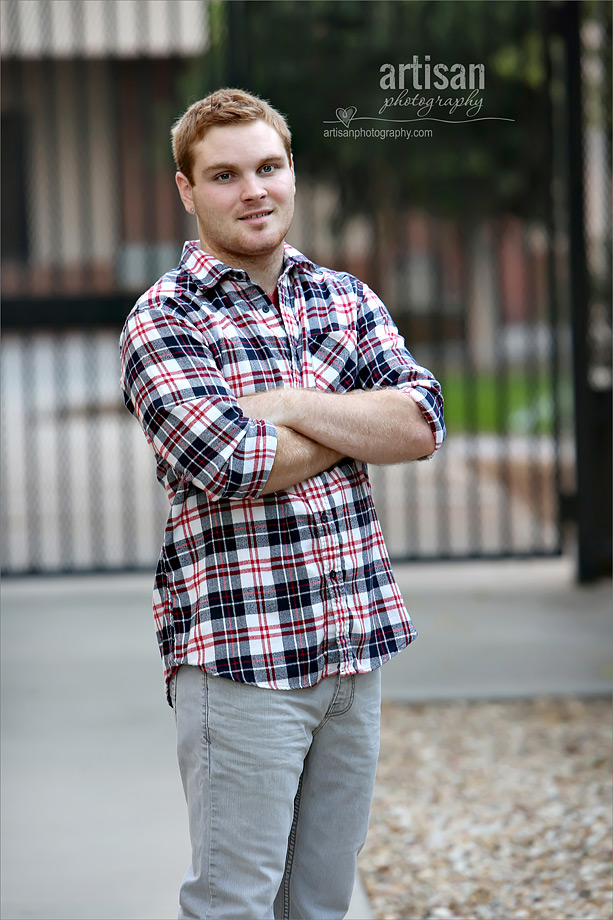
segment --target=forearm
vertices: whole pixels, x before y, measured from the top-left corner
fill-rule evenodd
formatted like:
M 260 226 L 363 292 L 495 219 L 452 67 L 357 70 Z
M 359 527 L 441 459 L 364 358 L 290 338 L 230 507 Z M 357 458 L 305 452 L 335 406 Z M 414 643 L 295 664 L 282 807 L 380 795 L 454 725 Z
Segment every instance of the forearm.
M 337 394 L 316 390 L 283 388 L 258 394 L 239 401 L 246 414 L 289 427 L 315 441 L 340 453 L 366 463 L 383 464 L 406 462 L 427 456 L 435 450 L 434 437 L 429 425 L 419 407 L 410 396 L 400 390 L 386 389 Z
M 345 455 L 282 425 L 277 425 L 277 448 L 271 472 L 261 494 L 268 494 L 287 489 L 328 469 L 344 457 Z

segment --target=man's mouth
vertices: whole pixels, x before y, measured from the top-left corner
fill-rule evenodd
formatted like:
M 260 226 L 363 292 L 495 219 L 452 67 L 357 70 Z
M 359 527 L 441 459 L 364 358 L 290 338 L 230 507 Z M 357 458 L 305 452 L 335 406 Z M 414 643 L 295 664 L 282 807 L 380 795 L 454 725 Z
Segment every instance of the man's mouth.
M 263 211 L 254 212 L 243 216 L 238 219 L 248 221 L 251 220 L 256 220 L 268 216 L 273 212 L 270 210 L 261 210 Z

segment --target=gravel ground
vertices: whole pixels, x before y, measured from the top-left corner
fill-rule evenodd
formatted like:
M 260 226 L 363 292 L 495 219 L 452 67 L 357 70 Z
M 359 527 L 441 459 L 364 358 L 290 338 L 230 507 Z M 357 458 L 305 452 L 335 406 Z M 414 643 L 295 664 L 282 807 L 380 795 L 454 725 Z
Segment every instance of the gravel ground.
M 424 920 L 428 918 L 459 918 L 463 920 L 533 918 L 541 920 L 609 920 L 613 914 L 611 887 L 612 857 L 612 709 L 610 700 L 567 697 L 497 702 L 468 702 L 383 705 L 381 754 L 368 838 L 360 859 L 360 872 L 377 920 Z

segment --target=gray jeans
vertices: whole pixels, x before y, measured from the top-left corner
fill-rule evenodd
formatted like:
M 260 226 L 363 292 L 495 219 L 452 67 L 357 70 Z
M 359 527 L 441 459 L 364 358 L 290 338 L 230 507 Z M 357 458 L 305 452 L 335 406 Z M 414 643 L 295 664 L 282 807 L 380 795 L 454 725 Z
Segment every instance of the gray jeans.
M 286 691 L 265 689 L 210 675 L 194 666 L 182 666 L 171 687 L 175 707 L 178 759 L 188 810 L 193 859 L 181 885 L 179 918 L 207 920 L 340 920 L 348 909 L 355 877 L 357 856 L 366 836 L 379 747 L 380 699 L 380 669 L 365 675 L 328 677 L 313 688 Z

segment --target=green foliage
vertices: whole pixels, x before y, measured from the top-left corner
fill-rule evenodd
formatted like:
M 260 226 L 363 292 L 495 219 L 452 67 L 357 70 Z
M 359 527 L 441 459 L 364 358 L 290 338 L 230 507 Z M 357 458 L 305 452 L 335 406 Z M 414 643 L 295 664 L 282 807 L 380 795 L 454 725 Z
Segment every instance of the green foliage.
M 287 116 L 293 133 L 297 169 L 323 179 L 332 179 L 340 188 L 344 215 L 410 206 L 426 207 L 431 213 L 459 214 L 476 219 L 483 215 L 504 212 L 533 218 L 544 216 L 547 179 L 543 65 L 538 3 L 533 0 L 464 0 L 310 0 L 301 3 L 290 0 L 219 0 L 210 4 L 211 49 L 192 69 L 185 80 L 185 95 L 192 100 L 221 85 L 237 85 L 262 95 Z M 336 121 L 336 108 L 357 107 L 356 117 L 375 117 L 391 92 L 380 87 L 382 65 L 410 63 L 415 55 L 430 55 L 431 63 L 485 64 L 486 81 L 480 115 L 514 120 L 451 124 L 425 122 L 407 127 L 432 127 L 432 138 L 397 139 L 324 137 L 325 121 Z M 414 109 L 396 107 L 385 112 L 393 118 L 414 117 Z M 352 121 L 352 127 L 382 127 L 379 121 Z M 442 94 L 434 88 L 423 96 Z
M 553 383 L 547 371 L 533 372 L 513 368 L 505 373 L 480 373 L 471 377 L 462 372 L 443 372 L 438 374 L 445 400 L 445 420 L 449 433 L 510 433 L 527 435 L 552 434 L 554 422 L 554 406 Z M 572 399 L 572 382 L 565 378 L 560 385 L 558 396 L 562 403 L 564 411 L 570 411 Z

